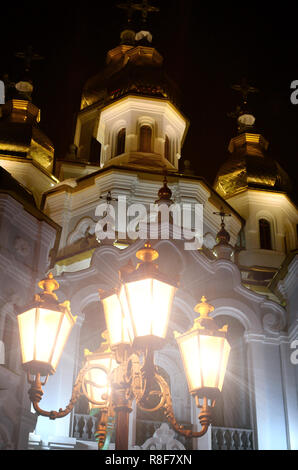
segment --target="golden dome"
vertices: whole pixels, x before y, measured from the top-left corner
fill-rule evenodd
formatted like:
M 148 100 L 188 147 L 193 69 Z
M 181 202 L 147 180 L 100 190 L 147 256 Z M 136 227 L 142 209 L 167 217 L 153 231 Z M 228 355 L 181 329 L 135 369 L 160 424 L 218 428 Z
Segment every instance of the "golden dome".
M 268 143 L 260 134 L 244 132 L 231 140 L 229 147 L 231 155 L 227 160 L 220 168 L 215 179 L 214 188 L 223 198 L 228 198 L 248 188 L 264 189 L 287 192 L 291 191 L 291 183 L 290 178 L 277 162 L 269 157 L 266 153 L 268 147 Z
M 38 125 L 40 120 L 40 110 L 31 102 L 27 100 L 13 98 L 1 106 L 2 115 L 0 121 L 0 156 L 10 157 L 27 158 L 32 159 L 49 172 L 53 170 L 54 152 L 54 147 L 51 141 L 41 130 Z
M 96 103 L 105 105 L 111 102 L 129 94 L 163 98 L 167 99 L 176 104 L 178 100 L 178 92 L 177 87 L 171 79 L 166 75 L 163 65 L 163 58 L 155 48 L 141 42 L 135 41 L 135 44 L 121 44 L 107 53 L 106 64 L 105 68 L 98 74 L 88 80 L 84 87 L 81 102 L 81 110 Z

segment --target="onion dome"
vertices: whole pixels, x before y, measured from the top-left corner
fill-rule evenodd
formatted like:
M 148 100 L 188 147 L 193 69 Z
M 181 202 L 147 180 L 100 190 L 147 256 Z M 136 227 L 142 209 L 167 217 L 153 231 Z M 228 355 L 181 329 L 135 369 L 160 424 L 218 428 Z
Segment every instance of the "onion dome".
M 172 196 L 172 192 L 168 186 L 167 185 L 167 178 L 168 177 L 164 176 L 163 186 L 159 189 L 158 194 L 158 198 L 155 202 L 155 204 L 164 204 L 171 205 L 173 202 L 171 198 Z
M 230 234 L 226 231 L 224 222 L 221 224 L 221 228 L 220 230 L 217 234 L 216 239 L 217 243 L 222 244 L 228 244 L 230 240 Z
M 122 32 L 120 38 L 120 45 L 111 50 L 107 54 L 105 68 L 98 74 L 88 80 L 85 85 L 82 93 L 81 108 L 82 109 L 95 104 L 104 105 L 130 94 L 161 98 L 165 98 L 177 105 L 179 100 L 178 95 L 178 89 L 176 85 L 168 76 L 165 71 L 163 63 L 163 58 L 151 44 L 152 36 L 148 31 L 141 31 L 136 34 L 130 28 Z
M 292 187 L 290 179 L 286 172 L 282 168 L 277 161 L 270 158 L 267 154 L 268 143 L 260 134 L 245 132 L 230 140 L 229 150 L 231 155 L 220 168 L 216 176 L 214 187 L 217 192 L 224 198 L 228 198 L 240 192 L 249 188 L 274 190 L 275 191 L 290 192 Z
M 249 86 L 245 80 L 239 85 L 235 85 L 231 87 L 243 94 L 243 103 L 238 107 L 234 113 L 230 113 L 229 116 L 237 119 L 238 135 L 231 139 L 228 149 L 231 154 L 219 169 L 215 179 L 214 188 L 223 198 L 228 198 L 240 192 L 249 188 L 260 189 L 266 189 L 275 191 L 290 192 L 292 187 L 290 179 L 286 172 L 282 169 L 278 162 L 268 156 L 267 151 L 269 143 L 258 133 L 255 127 L 255 118 L 248 106 L 247 101 L 247 95 L 250 93 L 257 93 L 257 89 Z
M 19 58 L 25 61 L 25 70 L 21 73 L 20 80 L 16 83 L 11 82 L 6 74 L 4 78 L 6 101 L 0 108 L 1 112 L 0 123 L 0 155 L 9 158 L 21 158 L 33 160 L 45 170 L 50 173 L 53 169 L 54 155 L 54 146 L 52 142 L 42 131 L 39 126 L 40 118 L 40 109 L 32 103 L 31 96 L 33 91 L 33 87 L 30 70 L 32 61 L 39 60 L 43 58 L 37 54 L 33 53 L 31 45 L 25 52 L 20 52 L 14 55 Z
M 12 99 L 1 106 L 2 114 L 0 121 L 0 155 L 8 157 L 31 158 L 46 170 L 51 172 L 53 167 L 54 153 L 54 146 L 50 139 L 43 133 L 39 127 L 40 115 L 40 110 L 30 101 L 23 99 Z

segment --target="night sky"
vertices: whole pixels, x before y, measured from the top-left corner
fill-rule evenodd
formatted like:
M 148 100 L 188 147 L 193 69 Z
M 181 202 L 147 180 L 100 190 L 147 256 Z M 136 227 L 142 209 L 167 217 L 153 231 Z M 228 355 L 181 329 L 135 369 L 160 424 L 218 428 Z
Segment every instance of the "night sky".
M 239 2 L 234 5 L 230 2 L 202 2 L 191 0 L 151 0 L 151 4 L 159 7 L 161 12 L 151 14 L 148 29 L 153 33 L 153 44 L 164 57 L 167 71 L 180 88 L 182 97 L 182 110 L 191 122 L 182 152 L 182 159 L 189 159 L 196 174 L 204 177 L 212 184 L 219 166 L 227 157 L 227 149 L 230 138 L 236 135 L 236 121 L 226 116 L 240 104 L 240 95 L 231 89 L 231 85 L 240 82 L 244 75 L 250 83 L 261 91 L 256 95 L 250 95 L 249 104 L 255 115 L 258 129 L 269 142 L 270 155 L 279 162 L 297 184 L 298 128 L 298 105 L 293 105 L 290 100 L 290 85 L 293 80 L 298 80 L 298 7 L 289 2 L 259 2 L 255 6 L 247 2 Z M 33 102 L 41 108 L 41 127 L 54 143 L 57 157 L 63 157 L 73 139 L 76 115 L 79 109 L 82 89 L 87 79 L 100 71 L 104 64 L 106 52 L 119 44 L 119 35 L 125 22 L 125 13 L 116 7 L 117 0 L 73 3 L 46 1 L 38 2 L 5 2 L 5 6 L 1 5 L 0 75 L 8 71 L 11 80 L 19 80 L 22 72 L 22 61 L 14 57 L 15 52 L 23 51 L 27 45 L 32 45 L 35 52 L 43 56 L 44 60 L 33 63 L 32 76 L 35 87 Z

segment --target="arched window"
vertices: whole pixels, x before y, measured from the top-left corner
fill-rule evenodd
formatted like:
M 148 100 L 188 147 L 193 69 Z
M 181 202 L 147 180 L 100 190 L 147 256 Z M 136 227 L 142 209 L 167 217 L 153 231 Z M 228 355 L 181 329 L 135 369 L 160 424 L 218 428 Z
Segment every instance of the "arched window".
M 168 137 L 166 134 L 165 138 L 164 155 L 166 159 L 170 161 L 170 142 Z
M 99 164 L 100 161 L 101 145 L 96 138 L 92 137 L 91 140 L 90 147 L 89 162 L 92 163 Z
M 271 238 L 271 232 L 270 223 L 268 220 L 264 219 L 260 219 L 259 222 L 260 245 L 261 250 L 262 249 L 266 249 L 270 250 L 272 249 Z
M 140 129 L 140 141 L 139 150 L 142 152 L 152 152 L 152 130 L 150 126 L 148 125 L 142 125 Z
M 95 122 L 94 119 L 89 119 L 89 120 L 81 123 L 80 139 L 78 151 L 78 159 L 82 161 L 89 161 L 90 155 L 91 144 Z
M 119 155 L 125 152 L 125 146 L 126 130 L 125 128 L 121 128 L 118 133 L 117 136 L 116 148 L 116 152 L 115 156 Z
M 250 404 L 249 374 L 247 354 L 247 345 L 244 339 L 245 330 L 242 324 L 234 318 L 224 315 L 215 318 L 216 323 L 220 328 L 224 325 L 228 325 L 227 339 L 231 347 L 226 373 L 222 390 L 222 392 L 216 401 L 213 413 L 213 425 L 217 427 L 244 428 L 248 429 L 251 427 Z

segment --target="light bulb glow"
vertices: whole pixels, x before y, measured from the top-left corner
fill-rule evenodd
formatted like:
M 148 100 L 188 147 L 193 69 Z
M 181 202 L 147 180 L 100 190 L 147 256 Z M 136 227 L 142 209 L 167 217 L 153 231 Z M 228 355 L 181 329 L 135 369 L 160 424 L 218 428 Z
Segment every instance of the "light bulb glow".
M 53 310 L 39 307 L 35 307 L 17 316 L 20 336 L 22 362 L 25 367 L 28 366 L 29 369 L 38 363 L 41 369 L 40 372 L 47 373 L 53 373 L 56 369 L 64 347 L 72 328 L 74 324 L 74 320 L 72 316 L 67 314 L 63 311 L 57 310 Z
M 216 389 L 221 391 L 224 379 L 230 351 L 230 345 L 224 336 L 219 336 L 204 334 L 204 330 L 200 331 L 194 330 L 189 333 L 182 335 L 177 338 L 187 378 L 190 393 L 195 393 L 201 389 Z
M 144 279 L 125 283 L 121 288 L 119 296 L 123 311 L 131 338 L 150 336 L 154 336 L 160 338 L 165 338 L 167 330 L 172 303 L 175 291 L 175 287 L 171 285 L 153 278 L 146 278 Z

